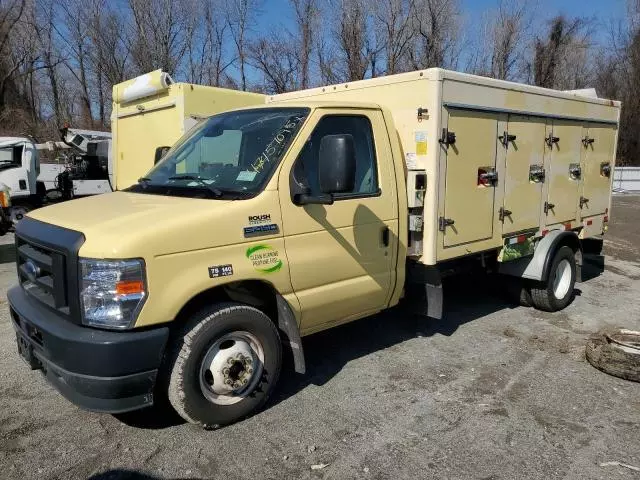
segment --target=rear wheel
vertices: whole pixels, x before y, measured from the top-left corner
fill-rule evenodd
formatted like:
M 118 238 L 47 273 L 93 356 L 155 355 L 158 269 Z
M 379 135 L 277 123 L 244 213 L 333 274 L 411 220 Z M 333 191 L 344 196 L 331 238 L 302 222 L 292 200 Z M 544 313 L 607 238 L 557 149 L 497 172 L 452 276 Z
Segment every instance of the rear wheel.
M 229 303 L 208 308 L 194 315 L 188 322 L 182 338 L 177 339 L 171 361 L 168 394 L 171 405 L 186 421 L 208 428 L 217 428 L 248 416 L 263 405 L 275 388 L 280 372 L 282 360 L 281 342 L 276 326 L 264 313 L 250 306 Z
M 553 259 L 546 282 L 538 282 L 531 286 L 531 296 L 534 306 L 541 310 L 552 312 L 564 309 L 572 301 L 576 277 L 576 266 L 575 255 L 573 251 L 570 247 L 564 246 L 558 249 Z

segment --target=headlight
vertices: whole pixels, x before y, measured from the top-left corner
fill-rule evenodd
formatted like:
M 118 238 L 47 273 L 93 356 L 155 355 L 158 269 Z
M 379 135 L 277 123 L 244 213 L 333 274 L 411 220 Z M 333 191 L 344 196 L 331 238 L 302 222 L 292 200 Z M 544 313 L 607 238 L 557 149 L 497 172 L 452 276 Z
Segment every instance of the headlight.
M 81 283 L 80 288 L 80 295 L 83 324 L 91 326 L 118 329 L 125 329 L 132 326 L 140 311 L 147 296 L 144 261 L 140 259 L 122 260 L 110 260 L 80 259 L 80 265 Z

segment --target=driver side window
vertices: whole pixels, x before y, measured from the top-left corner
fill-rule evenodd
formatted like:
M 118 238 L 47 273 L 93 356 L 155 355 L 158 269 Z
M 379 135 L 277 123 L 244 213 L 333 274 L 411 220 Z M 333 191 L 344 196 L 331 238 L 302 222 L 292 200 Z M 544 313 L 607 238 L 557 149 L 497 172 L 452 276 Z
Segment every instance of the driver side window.
M 319 156 L 319 149 L 322 138 L 327 135 L 348 134 L 354 138 L 356 162 L 355 185 L 353 191 L 334 195 L 336 200 L 380 195 L 377 173 L 375 148 L 371 123 L 367 117 L 359 115 L 327 115 L 320 120 L 299 155 L 294 165 L 294 178 L 296 182 L 308 188 L 311 195 L 321 194 L 318 180 Z

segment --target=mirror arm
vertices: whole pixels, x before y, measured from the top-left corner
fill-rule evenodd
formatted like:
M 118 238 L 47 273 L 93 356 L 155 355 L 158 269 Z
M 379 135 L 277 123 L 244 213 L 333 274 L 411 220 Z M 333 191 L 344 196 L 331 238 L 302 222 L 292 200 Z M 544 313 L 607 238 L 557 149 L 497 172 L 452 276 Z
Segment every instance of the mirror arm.
M 309 195 L 311 194 L 303 193 L 294 195 L 294 203 L 300 206 L 314 204 L 329 205 L 333 205 L 334 201 L 333 195 L 329 194 Z

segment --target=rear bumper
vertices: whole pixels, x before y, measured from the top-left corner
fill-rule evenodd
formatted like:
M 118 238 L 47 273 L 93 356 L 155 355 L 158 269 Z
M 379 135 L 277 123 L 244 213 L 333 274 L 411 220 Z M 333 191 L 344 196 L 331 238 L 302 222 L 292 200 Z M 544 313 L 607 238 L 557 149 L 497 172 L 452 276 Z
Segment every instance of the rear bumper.
M 153 404 L 153 392 L 158 371 L 169 335 L 169 327 L 161 327 L 149 330 L 120 332 L 98 330 L 75 324 L 28 296 L 20 286 L 9 289 L 8 295 L 13 325 L 17 335 L 18 350 L 32 369 L 42 370 L 49 381 L 63 396 L 80 407 L 94 411 L 117 413 L 139 409 Z

